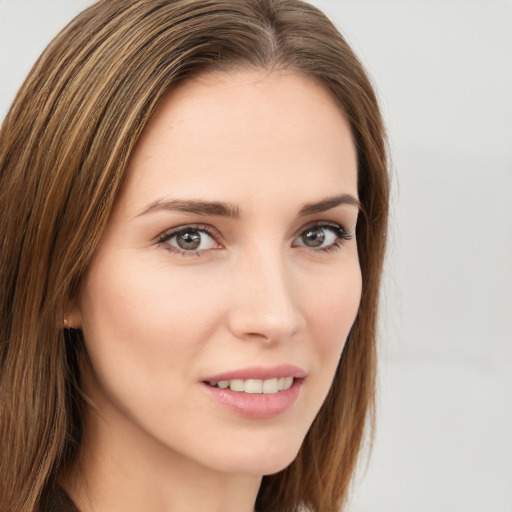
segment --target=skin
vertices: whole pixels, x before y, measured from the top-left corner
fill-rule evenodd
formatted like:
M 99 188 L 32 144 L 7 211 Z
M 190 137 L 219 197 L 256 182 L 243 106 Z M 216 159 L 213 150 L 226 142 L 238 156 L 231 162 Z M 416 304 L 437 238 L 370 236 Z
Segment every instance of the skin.
M 83 386 L 92 403 L 85 412 L 85 434 L 81 460 L 62 483 L 82 511 L 252 511 L 262 475 L 279 471 L 292 462 L 331 385 L 346 338 L 355 319 L 361 295 L 361 278 L 355 234 L 358 207 L 347 203 L 304 216 L 299 213 L 304 206 L 347 193 L 357 199 L 356 153 L 348 124 L 329 92 L 311 79 L 289 71 L 240 70 L 209 73 L 179 86 L 166 96 L 146 128 L 131 159 L 125 183 L 83 285 L 79 300 L 68 309 L 69 323 L 83 330 L 89 361 L 84 369 Z M 296 403 L 282 413 L 267 419 L 246 418 L 219 404 L 204 392 L 202 381 L 207 376 L 250 366 L 270 367 L 282 364 L 294 364 L 306 372 Z M 216 201 L 235 205 L 240 218 L 161 209 L 146 210 L 154 202 L 168 199 Z M 176 237 L 163 242 L 161 235 L 179 226 L 210 226 L 212 237 L 201 233 L 199 250 L 178 253 Z M 321 247 L 306 246 L 303 235 L 311 224 L 341 224 L 352 238 L 333 246 L 337 238 L 331 227 L 317 228 L 326 238 Z

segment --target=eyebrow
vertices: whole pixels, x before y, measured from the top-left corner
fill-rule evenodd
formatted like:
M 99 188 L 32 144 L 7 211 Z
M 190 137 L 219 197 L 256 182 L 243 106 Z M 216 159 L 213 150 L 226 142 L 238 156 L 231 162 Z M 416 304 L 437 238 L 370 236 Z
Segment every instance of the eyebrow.
M 156 211 L 177 211 L 202 215 L 208 215 L 228 217 L 236 219 L 241 218 L 241 213 L 240 209 L 237 205 L 214 201 L 191 200 L 169 199 L 159 199 L 144 207 L 137 216 L 141 216 Z
M 137 217 L 158 211 L 175 211 L 205 215 L 211 215 L 239 219 L 242 215 L 240 207 L 236 204 L 213 201 L 170 199 L 158 199 L 145 206 L 137 215 Z M 361 205 L 358 199 L 350 194 L 342 194 L 337 196 L 326 198 L 319 201 L 305 204 L 299 211 L 299 216 L 306 216 L 327 211 L 341 205 L 350 205 L 362 209 Z
M 357 207 L 360 211 L 363 207 L 357 198 L 350 194 L 342 194 L 337 196 L 326 198 L 318 202 L 308 203 L 302 207 L 298 214 L 301 216 L 306 216 L 327 211 L 341 205 L 349 205 Z

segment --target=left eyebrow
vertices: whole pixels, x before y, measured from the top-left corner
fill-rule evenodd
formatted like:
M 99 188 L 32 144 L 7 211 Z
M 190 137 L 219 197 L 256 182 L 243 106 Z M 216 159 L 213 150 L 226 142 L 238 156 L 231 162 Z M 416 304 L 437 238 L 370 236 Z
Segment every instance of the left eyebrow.
M 360 211 L 363 207 L 357 198 L 350 194 L 340 194 L 342 195 L 326 198 L 317 202 L 305 204 L 299 211 L 299 216 L 305 216 L 324 212 L 341 205 L 349 205 L 357 207 Z

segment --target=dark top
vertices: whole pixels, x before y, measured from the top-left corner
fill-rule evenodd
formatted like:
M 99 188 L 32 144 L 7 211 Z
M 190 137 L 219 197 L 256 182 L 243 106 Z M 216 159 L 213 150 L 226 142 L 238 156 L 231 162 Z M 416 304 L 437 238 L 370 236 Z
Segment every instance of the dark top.
M 65 491 L 60 486 L 56 486 L 55 488 L 47 490 L 43 495 L 40 502 L 39 512 L 79 512 L 79 511 Z

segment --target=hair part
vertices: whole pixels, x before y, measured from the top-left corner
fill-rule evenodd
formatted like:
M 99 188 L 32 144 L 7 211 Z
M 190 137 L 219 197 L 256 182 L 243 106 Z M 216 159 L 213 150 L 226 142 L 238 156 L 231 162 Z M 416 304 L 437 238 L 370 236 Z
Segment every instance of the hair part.
M 286 470 L 263 478 L 256 509 L 268 512 L 296 512 L 303 507 L 315 512 L 336 512 L 345 503 L 368 417 L 372 418 L 374 403 L 378 296 L 386 239 L 389 185 L 384 128 L 373 88 L 360 62 L 331 22 L 317 9 L 298 0 L 102 0 L 79 15 L 52 42 L 38 60 L 15 99 L 0 131 L 0 226 L 3 236 L 0 245 L 0 368 L 0 509 L 4 512 L 34 512 L 43 493 L 77 457 L 81 438 L 80 337 L 65 336 L 62 328 L 65 309 L 74 300 L 105 227 L 136 143 L 162 97 L 178 83 L 209 71 L 249 67 L 268 70 L 288 68 L 316 80 L 332 93 L 350 124 L 358 156 L 358 195 L 364 211 L 359 220 L 356 233 L 363 280 L 363 292 L 359 312 L 343 353 L 333 385 L 294 462 Z

